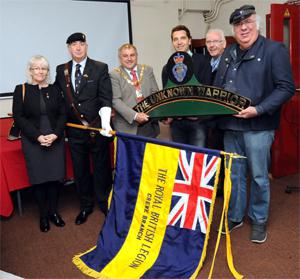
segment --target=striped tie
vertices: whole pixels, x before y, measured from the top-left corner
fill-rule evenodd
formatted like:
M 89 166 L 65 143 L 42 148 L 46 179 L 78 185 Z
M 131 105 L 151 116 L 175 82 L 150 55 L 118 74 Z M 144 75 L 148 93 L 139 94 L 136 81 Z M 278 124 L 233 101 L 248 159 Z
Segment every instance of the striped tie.
M 76 94 L 79 94 L 79 91 L 78 91 L 80 84 L 82 75 L 80 69 L 81 65 L 80 64 L 76 64 L 75 79 L 75 90 Z
M 141 91 L 141 86 L 140 84 L 135 70 L 132 69 L 130 72 L 132 76 L 132 81 L 135 87 L 136 91 L 136 96 L 137 102 L 139 102 L 143 100 L 144 98 Z

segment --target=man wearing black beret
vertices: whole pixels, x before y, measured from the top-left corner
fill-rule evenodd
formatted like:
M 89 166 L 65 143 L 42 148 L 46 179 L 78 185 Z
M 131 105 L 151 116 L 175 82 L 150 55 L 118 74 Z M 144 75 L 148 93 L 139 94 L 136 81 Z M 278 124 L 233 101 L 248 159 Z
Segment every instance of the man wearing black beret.
M 264 243 L 267 238 L 267 223 L 269 215 L 270 193 L 270 184 L 268 174 L 270 162 L 270 151 L 275 131 L 279 124 L 281 106 L 293 96 L 295 88 L 293 81 L 291 67 L 287 50 L 283 44 L 267 39 L 259 34 L 259 27 L 260 19 L 256 14 L 255 7 L 251 5 L 245 5 L 233 11 L 228 22 L 232 25 L 234 36 L 237 42 L 226 49 L 221 59 L 215 80 L 214 85 L 239 94 L 251 99 L 251 106 L 243 110 L 236 115 L 223 117 L 218 121 L 218 127 L 224 130 L 224 151 L 237 153 L 246 157 L 248 159 L 234 159 L 231 172 L 232 186 L 228 216 L 229 231 L 242 226 L 246 210 L 252 224 L 251 241 L 255 243 Z M 247 210 L 247 178 L 248 174 L 250 179 L 250 197 Z
M 111 127 L 110 126 L 110 120 L 112 101 L 112 91 L 111 82 L 109 77 L 107 64 L 90 59 L 87 55 L 88 46 L 86 40 L 86 35 L 82 33 L 73 33 L 66 39 L 67 46 L 72 59 L 68 62 L 57 66 L 55 83 L 61 90 L 64 96 L 67 109 L 68 122 L 99 128 L 102 128 L 101 134 L 75 128 L 67 127 L 67 135 L 70 148 L 73 166 L 75 181 L 77 185 L 80 199 L 80 213 L 76 218 L 75 223 L 79 225 L 85 222 L 88 216 L 93 211 L 94 199 L 93 193 L 95 192 L 100 209 L 106 216 L 107 212 L 107 202 L 112 184 L 112 178 L 109 141 Z M 90 158 L 94 166 L 91 169 Z

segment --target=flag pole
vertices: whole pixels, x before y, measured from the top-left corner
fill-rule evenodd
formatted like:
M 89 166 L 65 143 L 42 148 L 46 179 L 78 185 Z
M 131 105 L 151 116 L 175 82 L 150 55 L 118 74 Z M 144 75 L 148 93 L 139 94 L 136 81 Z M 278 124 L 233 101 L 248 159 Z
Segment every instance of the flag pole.
M 83 130 L 87 130 L 96 131 L 100 133 L 103 129 L 99 128 L 92 127 L 79 124 L 71 123 L 66 123 L 66 126 L 74 128 L 82 129 Z M 110 133 L 108 134 L 112 134 L 110 135 L 114 136 L 116 135 L 116 131 L 112 130 L 108 132 Z

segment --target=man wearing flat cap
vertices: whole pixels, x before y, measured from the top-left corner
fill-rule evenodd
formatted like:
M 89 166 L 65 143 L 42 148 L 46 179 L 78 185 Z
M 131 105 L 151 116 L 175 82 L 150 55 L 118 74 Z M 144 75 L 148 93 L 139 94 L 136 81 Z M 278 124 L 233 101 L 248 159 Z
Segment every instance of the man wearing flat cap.
M 242 226 L 246 210 L 252 224 L 251 241 L 255 243 L 264 243 L 267 238 L 267 224 L 269 212 L 270 196 L 270 184 L 268 174 L 270 162 L 270 150 L 274 137 L 274 133 L 279 124 L 281 107 L 294 93 L 294 86 L 288 52 L 283 44 L 267 39 L 259 34 L 259 25 L 260 19 L 256 14 L 255 7 L 251 5 L 245 5 L 233 11 L 228 22 L 232 25 L 234 36 L 237 42 L 226 49 L 221 59 L 214 83 L 214 85 L 237 93 L 251 99 L 251 105 L 234 116 L 223 116 L 218 123 L 218 127 L 224 130 L 224 151 L 236 153 L 246 157 L 246 159 L 234 159 L 231 172 L 232 186 L 228 215 L 228 221 L 229 231 Z M 247 178 L 248 174 L 250 179 L 250 196 L 247 210 Z
M 231 15 L 229 21 L 230 24 L 237 24 L 242 21 L 254 14 L 256 14 L 255 7 L 252 5 L 245 5 L 235 10 Z
M 57 66 L 55 83 L 61 90 L 64 96 L 67 109 L 68 122 L 98 128 L 102 128 L 101 134 L 75 128 L 67 127 L 66 131 L 70 148 L 73 165 L 74 176 L 80 199 L 80 213 L 76 218 L 75 223 L 79 225 L 83 223 L 87 220 L 88 215 L 92 213 L 94 204 L 94 191 L 101 211 L 106 215 L 107 213 L 107 202 L 112 183 L 112 176 L 109 144 L 111 133 L 110 121 L 112 101 L 112 89 L 107 64 L 90 59 L 87 55 L 88 46 L 86 40 L 86 35 L 78 32 L 69 36 L 66 41 L 68 49 L 72 59 L 68 62 Z M 91 169 L 90 160 L 91 158 L 93 167 Z

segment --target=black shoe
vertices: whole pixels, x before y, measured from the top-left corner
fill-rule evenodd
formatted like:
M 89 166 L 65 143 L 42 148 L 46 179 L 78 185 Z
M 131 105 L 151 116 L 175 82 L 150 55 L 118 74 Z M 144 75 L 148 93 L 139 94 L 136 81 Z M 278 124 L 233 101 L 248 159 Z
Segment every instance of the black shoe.
M 60 227 L 61 227 L 65 226 L 65 222 L 64 221 L 59 214 L 55 213 L 50 215 L 49 214 L 49 219 L 55 226 Z
M 40 230 L 43 232 L 48 232 L 50 230 L 50 226 L 49 221 L 47 217 L 41 217 L 40 220 Z
M 100 202 L 99 205 L 100 210 L 105 216 L 106 218 L 108 211 L 108 203 L 106 202 Z
M 91 214 L 93 210 L 82 210 L 78 215 L 75 220 L 75 224 L 79 225 L 85 223 L 87 219 L 88 215 L 90 215 Z
M 243 225 L 243 221 L 237 222 L 235 222 L 228 220 L 228 229 L 230 234 L 231 232 L 231 231 L 240 227 Z M 221 233 L 223 234 L 226 234 L 225 227 L 224 225 Z
M 252 227 L 251 236 L 251 240 L 253 243 L 257 243 L 260 244 L 265 242 L 267 238 L 267 235 L 266 224 L 253 224 Z

